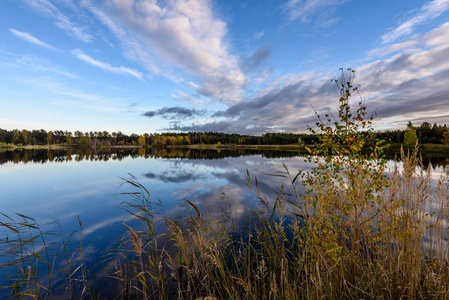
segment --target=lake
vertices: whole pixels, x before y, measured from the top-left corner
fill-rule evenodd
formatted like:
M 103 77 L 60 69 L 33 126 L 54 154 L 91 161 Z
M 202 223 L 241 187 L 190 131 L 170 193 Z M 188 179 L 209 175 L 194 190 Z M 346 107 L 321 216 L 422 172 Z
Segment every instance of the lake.
M 184 208 L 180 205 L 184 199 L 188 199 L 198 205 L 201 210 L 212 216 L 220 216 L 229 210 L 236 220 L 245 219 L 250 207 L 258 204 L 258 200 L 247 185 L 247 169 L 252 179 L 257 178 L 260 191 L 270 199 L 274 199 L 283 184 L 289 189 L 289 181 L 275 175 L 280 171 L 285 171 L 283 165 L 287 166 L 293 175 L 300 169 L 310 169 L 311 165 L 305 162 L 303 157 L 299 157 L 297 152 L 290 152 L 235 150 L 139 149 L 109 149 L 89 152 L 53 150 L 29 150 L 0 152 L 0 212 L 12 217 L 16 212 L 32 217 L 46 230 L 54 229 L 53 220 L 58 219 L 65 236 L 80 231 L 79 219 L 82 225 L 84 259 L 92 271 L 102 275 L 104 265 L 103 260 L 106 254 L 117 247 L 119 239 L 125 235 L 127 231 L 123 223 L 133 226 L 133 221 L 129 220 L 130 215 L 119 205 L 125 201 L 130 201 L 131 197 L 122 193 L 136 191 L 129 185 L 123 184 L 131 175 L 150 192 L 152 201 L 160 201 L 165 215 L 171 217 L 182 212 Z M 431 162 L 434 181 L 440 175 L 447 160 L 434 158 Z M 4 233 L 0 232 L 0 238 L 5 239 Z
M 100 273 L 104 264 L 100 264 L 106 254 L 117 246 L 119 240 L 127 231 L 123 223 L 131 224 L 129 213 L 119 207 L 122 202 L 131 200 L 130 196 L 121 193 L 136 191 L 128 185 L 122 186 L 124 179 L 129 179 L 131 174 L 149 190 L 152 200 L 161 202 L 165 215 L 172 216 L 178 213 L 183 199 L 188 199 L 195 203 L 203 210 L 218 216 L 231 209 L 235 220 L 246 215 L 251 201 L 258 202 L 247 186 L 247 169 L 252 177 L 257 177 L 261 192 L 271 199 L 278 192 L 283 182 L 282 178 L 268 175 L 283 171 L 283 164 L 287 165 L 293 172 L 307 167 L 303 159 L 294 152 L 209 150 L 139 149 L 114 149 L 94 152 L 31 150 L 0 152 L 0 212 L 12 217 L 16 212 L 31 217 L 45 230 L 55 229 L 53 221 L 58 219 L 65 235 L 80 231 L 78 216 L 82 223 L 83 245 L 84 258 L 91 269 Z M 4 238 L 3 231 L 0 238 Z

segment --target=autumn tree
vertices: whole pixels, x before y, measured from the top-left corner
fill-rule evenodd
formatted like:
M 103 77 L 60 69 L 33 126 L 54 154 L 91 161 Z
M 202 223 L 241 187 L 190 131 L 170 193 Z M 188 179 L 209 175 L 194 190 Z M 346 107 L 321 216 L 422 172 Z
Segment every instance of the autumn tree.
M 145 146 L 146 142 L 145 144 L 145 137 L 142 135 L 141 134 L 138 138 L 138 144 L 141 146 Z

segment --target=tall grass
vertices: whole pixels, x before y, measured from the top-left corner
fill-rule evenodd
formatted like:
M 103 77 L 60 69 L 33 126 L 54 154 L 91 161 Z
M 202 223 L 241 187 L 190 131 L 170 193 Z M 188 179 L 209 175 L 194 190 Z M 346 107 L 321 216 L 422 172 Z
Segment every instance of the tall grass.
M 86 268 L 83 257 L 82 244 L 82 225 L 77 238 L 75 232 L 66 237 L 63 233 L 59 221 L 54 220 L 47 231 L 43 231 L 42 227 L 31 217 L 17 213 L 13 218 L 1 212 L 2 218 L 0 225 L 3 237 L 0 241 L 0 271 L 3 276 L 0 280 L 1 284 L 1 292 L 7 291 L 10 299 L 51 299 L 55 297 L 59 299 L 95 299 L 99 297 L 95 294 L 89 272 Z M 80 245 L 74 245 L 78 239 Z
M 329 184 L 330 180 L 298 180 L 299 176 L 290 173 L 287 167 L 279 175 L 290 179 L 289 186 L 282 187 L 274 201 L 268 200 L 260 193 L 256 179 L 247 176 L 248 186 L 257 202 L 247 214 L 248 226 L 235 230 L 231 211 L 224 213 L 221 218 L 211 218 L 194 203 L 186 199 L 183 217 L 172 219 L 162 216 L 170 239 L 162 247 L 155 244 L 159 238 L 154 231 L 155 214 L 135 202 L 133 215 L 148 225 L 146 232 L 135 232 L 129 227 L 129 240 L 138 259 L 130 261 L 131 267 L 127 272 L 128 287 L 148 298 L 171 299 L 248 299 L 319 299 L 323 298 L 352 299 L 448 298 L 449 294 L 448 246 L 447 241 L 449 209 L 446 177 L 439 178 L 436 189 L 432 191 L 430 169 L 424 169 L 416 148 L 413 153 L 402 153 L 402 162 L 382 171 L 388 187 L 376 191 L 366 190 L 367 182 L 366 173 L 360 172 L 351 175 L 352 185 L 343 184 L 340 190 Z M 144 188 L 135 181 L 128 181 L 140 189 Z M 142 199 L 145 207 L 148 196 Z M 377 168 L 370 164 L 369 169 Z

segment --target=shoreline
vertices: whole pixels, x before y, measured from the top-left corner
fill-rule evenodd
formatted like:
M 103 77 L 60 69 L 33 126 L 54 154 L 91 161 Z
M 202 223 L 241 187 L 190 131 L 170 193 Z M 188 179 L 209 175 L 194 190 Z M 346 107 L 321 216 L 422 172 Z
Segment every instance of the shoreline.
M 105 149 L 184 149 L 207 150 L 214 150 L 218 151 L 225 150 L 260 150 L 283 151 L 297 151 L 303 153 L 308 153 L 306 147 L 313 149 L 313 145 L 307 145 L 305 146 L 296 144 L 280 145 L 253 145 L 231 144 L 205 144 L 183 145 L 172 145 L 160 146 L 148 145 L 144 146 L 138 145 L 123 145 L 101 146 L 86 148 L 80 148 L 74 144 L 68 145 L 64 144 L 50 145 L 33 145 L 19 146 L 11 144 L 0 144 L 0 151 L 29 150 L 81 150 L 94 149 L 98 150 Z M 445 154 L 449 155 L 449 145 L 439 144 L 419 144 L 418 146 L 420 152 L 432 154 Z M 392 143 L 385 152 L 399 152 L 401 148 L 402 144 Z M 408 151 L 413 150 L 413 148 L 404 148 L 404 151 Z

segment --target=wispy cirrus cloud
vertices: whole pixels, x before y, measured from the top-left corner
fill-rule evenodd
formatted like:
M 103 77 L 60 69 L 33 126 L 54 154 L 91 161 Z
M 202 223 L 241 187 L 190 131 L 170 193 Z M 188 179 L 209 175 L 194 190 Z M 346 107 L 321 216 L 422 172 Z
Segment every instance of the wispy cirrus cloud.
M 381 47 L 375 48 L 368 53 L 368 58 L 379 56 L 384 56 L 389 54 L 406 50 L 409 52 L 414 52 L 412 51 L 419 52 L 424 47 L 444 47 L 449 46 L 449 22 L 447 22 L 427 33 L 420 35 L 412 37 L 409 39 L 402 42 L 396 43 L 390 45 L 386 45 Z
M 257 40 L 261 39 L 265 34 L 265 32 L 266 31 L 262 30 L 261 31 L 254 33 L 254 39 Z
M 191 86 L 195 93 L 211 97 L 218 101 L 230 103 L 241 100 L 240 93 L 246 79 L 239 66 L 238 57 L 230 53 L 230 46 L 227 42 L 227 24 L 216 16 L 213 12 L 211 1 L 207 0 L 174 0 L 161 2 L 157 1 L 128 1 L 110 0 L 101 9 L 89 1 L 85 0 L 81 2 L 105 25 L 114 33 L 121 43 L 126 55 L 133 59 L 137 59 L 159 75 L 174 74 L 178 73 L 196 76 L 198 83 L 197 87 Z M 179 80 L 179 76 L 172 76 L 173 81 Z
M 85 26 L 77 26 L 53 4 L 47 0 L 22 0 L 22 2 L 26 3 L 30 8 L 36 12 L 41 14 L 53 20 L 55 25 L 64 31 L 71 36 L 75 38 L 84 42 L 90 42 L 94 40 L 94 37 L 88 32 L 88 28 Z
M 59 76 L 63 76 L 71 78 L 78 78 L 78 76 L 55 64 L 45 59 L 38 57 L 30 55 L 21 55 L 18 59 L 14 61 L 16 67 L 20 67 L 25 69 L 29 71 L 52 73 Z
M 123 74 L 131 75 L 141 80 L 143 80 L 143 76 L 142 75 L 139 71 L 125 67 L 121 66 L 119 67 L 114 67 L 107 63 L 99 61 L 87 55 L 82 51 L 80 49 L 76 49 L 72 51 L 72 54 L 79 59 L 83 61 L 92 65 L 108 71 L 116 73 Z
M 320 27 L 330 26 L 331 25 L 338 21 L 338 17 L 330 17 L 337 7 L 343 4 L 347 0 L 290 0 L 285 4 L 283 6 L 283 10 L 287 13 L 288 17 L 291 21 L 299 21 L 303 23 L 308 23 L 315 19 L 319 19 Z
M 404 36 L 412 34 L 415 27 L 420 24 L 427 22 L 439 16 L 444 12 L 449 9 L 449 0 L 433 0 L 423 5 L 416 14 L 412 17 L 404 21 L 395 28 L 392 29 L 383 35 L 381 38 L 383 44 L 393 42 Z
M 168 68 L 160 64 L 152 54 L 143 40 L 136 34 L 114 19 L 107 10 L 93 4 L 88 0 L 82 0 L 81 3 L 86 9 L 92 13 L 94 17 L 98 19 L 118 40 L 121 45 L 123 56 L 132 61 L 134 61 L 140 64 L 152 74 L 161 75 L 173 80 L 174 81 L 178 80 L 168 72 Z M 161 72 L 163 68 L 165 72 Z
M 15 36 L 27 42 L 35 45 L 53 50 L 57 50 L 54 47 L 42 41 L 30 34 L 26 32 L 19 31 L 12 28 L 9 28 L 9 31 Z

